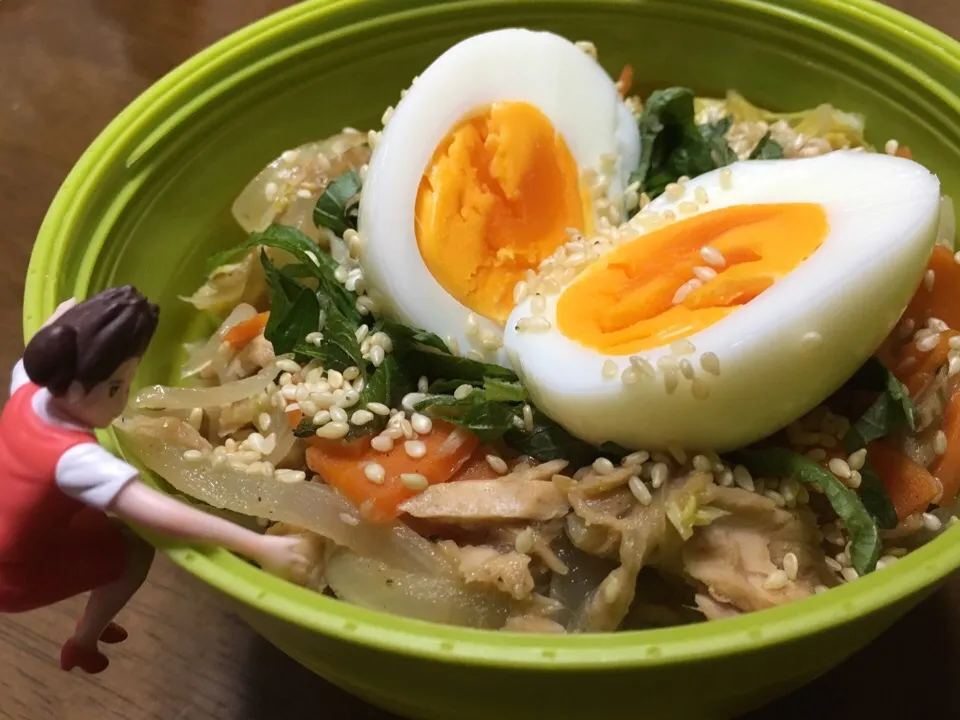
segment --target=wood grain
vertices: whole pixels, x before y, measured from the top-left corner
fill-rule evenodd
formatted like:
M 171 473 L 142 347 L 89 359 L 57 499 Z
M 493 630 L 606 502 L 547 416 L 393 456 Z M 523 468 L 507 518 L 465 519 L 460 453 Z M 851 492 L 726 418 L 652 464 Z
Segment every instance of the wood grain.
M 0 0 L 0 214 L 5 260 L 0 267 L 0 368 L 10 368 L 22 350 L 20 308 L 24 275 L 33 238 L 56 188 L 85 147 L 115 114 L 148 85 L 189 56 L 230 31 L 289 3 L 282 0 Z M 162 559 L 158 561 L 148 583 L 122 617 L 133 638 L 110 652 L 114 664 L 105 676 L 63 675 L 55 665 L 60 643 L 69 633 L 82 605 L 78 599 L 28 615 L 0 617 L 0 717 L 21 720 L 269 720 L 323 717 L 389 720 L 387 716 L 317 679 L 263 641 L 226 610 L 212 592 Z M 808 688 L 752 716 L 749 720 L 818 718 L 960 717 L 960 697 L 950 691 L 960 668 L 960 576 L 859 655 Z M 892 4 L 960 37 L 960 7 L 955 0 L 896 0 Z

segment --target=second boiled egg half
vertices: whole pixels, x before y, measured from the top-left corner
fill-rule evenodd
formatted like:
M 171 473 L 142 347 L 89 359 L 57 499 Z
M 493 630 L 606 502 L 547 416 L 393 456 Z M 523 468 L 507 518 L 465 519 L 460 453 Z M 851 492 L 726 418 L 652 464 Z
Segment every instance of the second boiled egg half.
M 768 436 L 825 400 L 869 358 L 896 323 L 922 279 L 936 237 L 940 192 L 938 179 L 914 161 L 884 155 L 841 151 L 810 159 L 741 162 L 669 189 L 622 230 L 622 239 L 564 284 L 548 277 L 533 288 L 542 290 L 520 303 L 509 318 L 504 343 L 535 404 L 576 436 L 597 443 L 614 442 L 631 449 L 661 449 L 674 443 L 691 450 L 731 450 Z M 550 265 L 568 271 L 559 254 Z
M 394 110 L 371 158 L 362 189 L 358 229 L 363 247 L 361 262 L 372 296 L 383 310 L 407 324 L 432 331 L 463 353 L 506 364 L 502 346 L 503 326 L 514 306 L 514 290 L 518 282 L 569 239 L 568 229 L 590 234 L 612 202 L 614 208 L 640 155 L 638 127 L 610 77 L 590 55 L 562 37 L 546 32 L 506 29 L 470 37 L 444 53 L 417 78 Z

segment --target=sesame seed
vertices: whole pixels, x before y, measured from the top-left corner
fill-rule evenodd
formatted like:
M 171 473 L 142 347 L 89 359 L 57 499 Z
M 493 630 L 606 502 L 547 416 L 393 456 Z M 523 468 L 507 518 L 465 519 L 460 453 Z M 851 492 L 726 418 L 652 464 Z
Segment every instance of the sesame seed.
M 589 41 L 578 41 L 574 44 L 577 48 L 595 60 L 597 60 L 598 56 L 597 49 L 594 43 Z
M 916 349 L 921 352 L 928 352 L 934 349 L 939 345 L 940 339 L 940 335 L 935 333 L 920 336 L 920 333 L 918 333 L 919 338 L 915 342 Z
M 366 315 L 377 312 L 379 308 L 377 304 L 373 299 L 366 295 L 363 295 L 356 300 L 356 308 L 362 315 Z
M 851 471 L 858 471 L 862 469 L 866 462 L 867 448 L 862 448 L 850 454 L 847 459 L 847 463 Z
M 322 343 L 323 337 L 322 333 L 316 331 L 307 334 L 305 338 L 306 342 L 318 346 Z
M 935 271 L 932 269 L 928 269 L 925 273 L 923 280 L 924 285 L 927 290 L 930 291 L 933 289 L 935 281 Z
M 276 366 L 279 370 L 290 373 L 297 373 L 301 371 L 301 366 L 293 360 L 285 358 L 276 361 Z
M 670 223 L 674 222 L 677 218 L 675 213 L 671 210 L 667 210 L 662 214 L 662 218 L 665 223 Z
M 377 331 L 371 338 L 371 343 L 375 345 L 379 345 L 384 351 L 386 353 L 392 352 L 393 346 L 392 339 L 385 333 L 381 331 Z
M 313 415 L 313 420 L 314 424 L 319 426 L 330 422 L 331 418 L 331 413 L 327 410 L 322 410 Z
M 694 214 L 699 211 L 699 206 L 696 202 L 686 201 L 681 201 L 677 206 L 678 213 L 682 216 Z
M 651 473 L 651 483 L 655 489 L 659 489 L 669 478 L 670 474 L 668 466 L 665 463 L 659 462 L 654 464 Z
M 268 182 L 264 188 L 264 193 L 265 199 L 269 202 L 273 202 L 277 199 L 279 190 L 277 183 L 273 182 Z
M 394 448 L 394 439 L 388 435 L 384 434 L 380 434 L 371 440 L 371 447 L 378 452 L 388 452 Z
M 693 272 L 696 278 L 702 282 L 705 283 L 709 282 L 717 276 L 717 271 L 709 267 L 701 266 L 697 266 L 693 268 Z
M 685 187 L 678 183 L 669 183 L 664 190 L 664 194 L 670 201 L 676 201 L 683 197 L 685 193 Z
M 377 484 L 382 484 L 385 479 L 385 469 L 378 463 L 372 462 L 366 464 L 364 467 L 364 476 L 370 481 Z
M 841 574 L 846 582 L 853 582 L 859 578 L 859 574 L 854 568 L 850 567 L 845 567 L 841 570 Z
M 672 304 L 677 305 L 681 303 L 693 292 L 702 287 L 702 282 L 696 279 L 692 279 L 680 286 L 676 292 L 672 300 Z
M 718 250 L 708 245 L 704 245 L 700 250 L 700 257 L 709 265 L 721 268 L 725 267 L 726 261 L 722 253 Z
M 679 362 L 679 369 L 681 373 L 686 379 L 691 380 L 695 377 L 695 371 L 692 364 L 688 358 L 682 358 Z
M 938 532 L 942 527 L 942 522 L 937 516 L 930 513 L 923 513 L 921 517 L 924 528 L 931 532 Z
M 350 366 L 343 371 L 343 376 L 346 381 L 352 382 L 357 379 L 360 375 L 360 369 L 355 366 Z
M 700 357 L 700 364 L 704 371 L 716 376 L 720 376 L 720 362 L 718 356 L 712 352 L 705 352 Z
M 282 160 L 287 164 L 293 164 L 298 159 L 299 153 L 297 150 L 288 150 L 282 153 Z
M 362 324 L 355 332 L 357 342 L 361 342 L 366 339 L 369 333 L 370 328 L 366 324 Z
M 763 588 L 767 590 L 777 590 L 785 588 L 789 584 L 790 580 L 786 572 L 782 570 L 773 570 L 763 582 Z
M 523 554 L 529 554 L 534 548 L 535 540 L 533 528 L 528 527 L 517 534 L 514 545 L 517 552 Z
M 388 106 L 384 112 L 381 119 L 382 124 L 384 125 L 388 124 L 394 113 L 394 109 L 392 106 Z
M 828 466 L 829 469 L 833 474 L 842 479 L 847 479 L 851 477 L 851 469 L 845 460 L 838 458 L 834 458 L 829 461 Z
M 696 349 L 692 342 L 686 339 L 681 339 L 671 343 L 670 348 L 671 352 L 676 355 L 686 355 L 694 353 Z
M 662 370 L 676 370 L 680 367 L 677 358 L 668 355 L 664 355 L 657 359 L 657 366 Z
M 472 393 L 474 389 L 472 385 L 464 383 L 458 386 L 454 391 L 453 395 L 456 400 L 462 400 L 468 397 Z
M 721 472 L 719 480 L 719 484 L 724 487 L 731 487 L 734 483 L 734 476 L 732 470 L 727 469 Z
M 478 334 L 479 330 L 479 326 L 477 316 L 473 313 L 469 313 L 465 322 L 465 333 L 469 336 L 474 336 Z
M 594 471 L 602 475 L 606 475 L 610 473 L 614 470 L 614 465 L 609 459 L 600 457 L 596 459 L 592 464 Z
M 670 368 L 663 370 L 663 375 L 664 389 L 668 395 L 673 393 L 679 385 L 679 378 L 680 380 L 679 372 L 675 369 Z
M 345 512 L 339 514 L 339 518 L 344 524 L 352 526 L 357 526 L 360 524 L 360 520 L 355 516 Z
M 402 473 L 400 476 L 400 481 L 409 489 L 418 491 L 426 489 L 428 486 L 428 481 L 423 475 L 416 473 Z
M 605 379 L 612 379 L 616 377 L 619 369 L 616 363 L 609 359 L 607 359 L 603 362 L 601 375 Z
M 374 414 L 368 410 L 361 409 L 354 412 L 350 418 L 350 422 L 354 425 L 361 426 L 366 424 L 373 420 Z
M 721 189 L 727 191 L 732 189 L 732 171 L 728 168 L 723 168 L 719 174 L 719 185 Z
M 702 205 L 708 204 L 709 200 L 707 191 L 704 187 L 698 186 L 694 191 L 694 196 L 696 201 Z
M 269 430 L 272 424 L 272 419 L 271 415 L 265 412 L 259 414 L 257 421 L 257 425 L 261 431 L 265 432 Z
M 666 443 L 666 451 L 681 465 L 685 463 L 688 457 L 687 454 L 679 444 L 675 443 Z
M 814 591 L 815 595 L 820 595 L 829 591 L 829 588 L 825 585 L 820 585 L 815 586 Z
M 885 150 L 886 154 L 891 155 L 896 155 L 899 149 L 899 142 L 895 139 L 891 139 L 886 142 L 885 146 Z
M 342 423 L 346 423 L 348 419 L 348 416 L 345 410 L 341 407 L 335 405 L 330 408 L 330 413 L 331 417 L 334 422 Z
M 514 286 L 513 297 L 515 305 L 517 305 L 524 301 L 527 297 L 529 292 L 528 283 L 524 281 L 520 281 Z
M 198 450 L 192 449 L 184 451 L 182 457 L 185 461 L 194 462 L 198 461 L 203 459 L 204 453 Z
M 785 498 L 779 492 L 772 490 L 767 490 L 763 492 L 763 496 L 775 503 L 779 507 L 785 507 L 787 503 Z
M 422 441 L 416 440 L 407 440 L 404 444 L 404 450 L 407 455 L 412 458 L 417 459 L 424 457 L 426 454 L 426 446 Z
M 946 433 L 942 430 L 938 430 L 934 438 L 933 445 L 934 452 L 938 455 L 943 456 L 946 452 L 948 443 Z
M 927 327 L 932 330 L 936 332 L 944 332 L 949 330 L 949 326 L 946 322 L 941 319 L 934 317 L 930 317 L 927 321 Z
M 531 432 L 534 428 L 534 421 L 532 409 L 530 405 L 523 405 L 522 416 L 524 428 L 527 432 Z
M 478 350 L 471 349 L 465 354 L 466 359 L 470 360 L 474 360 L 478 362 L 484 362 L 483 356 Z
M 491 454 L 485 456 L 486 462 L 493 471 L 499 474 L 505 474 L 508 470 L 507 464 L 501 457 Z
M 295 484 L 306 480 L 306 474 L 304 471 L 289 469 L 278 469 L 273 472 L 274 479 L 287 484 Z
M 433 427 L 431 418 L 419 413 L 413 413 L 410 420 L 412 428 L 417 434 L 424 435 L 429 434 L 432 430 Z
M 636 451 L 624 457 L 622 461 L 622 466 L 640 465 L 648 460 L 650 456 L 649 452 L 645 451 Z
M 532 332 L 545 332 L 551 329 L 551 325 L 550 321 L 543 317 L 526 317 L 520 319 L 517 323 L 516 328 L 517 332 L 521 333 Z
M 412 412 L 417 404 L 423 401 L 426 397 L 425 393 L 415 392 L 411 392 L 404 396 L 401 401 L 401 406 L 406 410 Z
M 629 356 L 629 361 L 631 365 L 637 372 L 639 376 L 655 377 L 656 373 L 655 370 L 648 360 L 637 355 Z
M 841 564 L 831 557 L 825 557 L 824 561 L 828 568 L 837 573 L 841 572 L 843 568 Z
M 733 468 L 733 475 L 735 484 L 742 489 L 749 492 L 753 492 L 755 489 L 755 482 L 749 470 L 744 465 L 738 465 Z
M 703 472 L 712 472 L 712 463 L 706 456 L 698 454 L 694 456 L 692 462 L 694 469 Z
M 329 439 L 340 439 L 347 435 L 349 431 L 349 425 L 345 422 L 331 422 L 317 429 L 314 433 L 319 437 Z
M 559 293 L 561 288 L 559 283 L 555 280 L 548 277 L 541 282 L 540 287 L 540 292 L 545 295 L 555 295 Z
M 652 501 L 652 496 L 648 488 L 639 476 L 633 474 L 628 481 L 628 487 L 638 502 L 645 506 L 649 506 Z
M 376 415 L 381 416 L 388 416 L 390 413 L 390 408 L 386 405 L 382 403 L 376 402 L 367 403 L 367 409 Z
M 620 377 L 621 381 L 624 385 L 632 385 L 637 383 L 639 378 L 635 369 L 631 366 L 623 370 Z

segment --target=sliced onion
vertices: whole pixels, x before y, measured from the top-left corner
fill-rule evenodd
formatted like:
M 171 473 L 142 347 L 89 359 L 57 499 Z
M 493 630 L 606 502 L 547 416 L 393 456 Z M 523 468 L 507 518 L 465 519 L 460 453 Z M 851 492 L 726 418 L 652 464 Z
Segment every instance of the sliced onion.
M 940 210 L 940 216 L 936 242 L 950 249 L 951 251 L 956 250 L 955 244 L 956 236 L 956 228 L 955 209 L 951 197 L 945 195 L 941 197 Z
M 127 416 L 115 424 L 125 441 L 125 445 L 141 463 L 162 477 L 180 492 L 217 508 L 301 527 L 365 556 L 377 558 L 397 568 L 434 577 L 455 575 L 453 565 L 428 541 L 403 524 L 375 525 L 364 522 L 358 510 L 332 488 L 321 483 L 307 482 L 288 484 L 274 478 L 248 474 L 231 468 L 225 463 L 214 467 L 208 454 L 198 461 L 185 460 L 182 453 L 191 447 L 183 444 L 184 422 L 171 418 L 148 418 L 141 416 Z
M 398 569 L 375 559 L 346 550 L 337 550 L 328 557 L 325 574 L 329 586 L 340 599 L 364 607 L 420 620 L 481 629 L 498 629 L 503 627 L 510 613 L 511 606 L 508 596 L 489 587 L 468 585 L 455 578 L 446 577 L 442 578 Z
M 464 431 L 459 428 L 455 428 L 448 436 L 437 450 L 437 454 L 442 457 L 453 454 L 469 439 L 469 435 Z
M 187 378 L 202 372 L 215 358 L 224 338 L 229 330 L 240 322 L 254 317 L 257 313 L 253 306 L 245 303 L 241 303 L 235 307 L 212 336 L 204 343 L 191 352 L 181 371 L 181 378 Z
M 253 376 L 214 387 L 193 388 L 156 385 L 141 390 L 133 400 L 132 405 L 135 409 L 172 410 L 213 407 L 232 404 L 253 397 L 267 388 L 276 377 L 279 371 L 275 361 Z
M 287 418 L 286 405 L 282 403 L 278 403 L 274 408 L 271 414 L 271 429 L 276 437 L 276 445 L 274 451 L 266 458 L 269 462 L 276 466 L 289 454 L 293 447 L 296 440 L 293 430 L 290 426 Z

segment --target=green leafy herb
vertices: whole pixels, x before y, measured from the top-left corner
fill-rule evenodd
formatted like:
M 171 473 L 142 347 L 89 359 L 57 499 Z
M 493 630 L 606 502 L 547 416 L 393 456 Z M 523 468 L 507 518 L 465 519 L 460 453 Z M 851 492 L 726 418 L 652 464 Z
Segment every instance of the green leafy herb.
M 271 342 L 275 353 L 279 355 L 293 352 L 308 333 L 316 331 L 320 323 L 320 307 L 315 292 L 300 285 L 277 270 L 265 252 L 261 251 L 261 261 L 269 290 L 271 311 L 264 333 L 265 338 Z
M 526 402 L 529 398 L 526 390 L 519 382 L 502 380 L 497 378 L 485 377 L 483 384 L 485 395 L 488 400 L 496 402 Z
M 482 390 L 478 390 L 463 398 L 458 399 L 451 395 L 428 395 L 416 405 L 416 410 L 432 418 L 445 420 L 459 426 L 470 430 L 480 438 L 481 442 L 492 442 L 501 438 L 508 429 L 512 427 L 516 413 L 509 405 L 489 400 Z
M 406 377 L 395 356 L 390 353 L 372 374 L 361 392 L 358 406 L 365 407 L 369 403 L 380 403 L 390 407 L 398 407 L 409 386 L 409 378 Z
M 881 551 L 881 543 L 877 525 L 857 494 L 848 488 L 831 473 L 812 460 L 786 449 L 741 450 L 743 463 L 757 476 L 780 477 L 790 477 L 799 482 L 820 487 L 836 513 L 843 521 L 851 536 L 851 557 L 853 565 L 859 574 L 864 575 L 874 570 Z
M 747 158 L 751 160 L 767 160 L 782 159 L 784 156 L 783 148 L 777 142 L 773 140 L 769 131 L 767 131 Z
M 329 312 L 322 331 L 323 336 L 320 348 L 326 369 L 333 369 L 341 372 L 347 368 L 353 366 L 363 369 L 365 364 L 356 334 L 356 326 L 338 312 Z
M 433 333 L 401 324 L 389 318 L 381 318 L 378 322 L 379 327 L 391 337 L 395 346 L 406 347 L 419 345 L 431 348 L 445 354 L 450 354 L 449 349 L 442 339 Z
M 533 418 L 532 429 L 527 429 L 522 422 L 522 410 L 516 414 L 520 420 L 507 430 L 504 436 L 504 442 L 515 451 L 532 457 L 541 462 L 559 459 L 568 460 L 573 468 L 584 466 L 592 462 L 600 455 L 616 459 L 623 456 L 616 453 L 609 453 L 610 447 L 605 445 L 599 449 L 571 434 L 544 413 L 531 406 Z
M 362 182 L 358 173 L 352 169 L 330 182 L 324 193 L 319 197 L 314 210 L 313 219 L 317 227 L 327 228 L 337 235 L 342 237 L 346 230 L 356 228 L 358 203 L 357 198 L 362 187 Z

